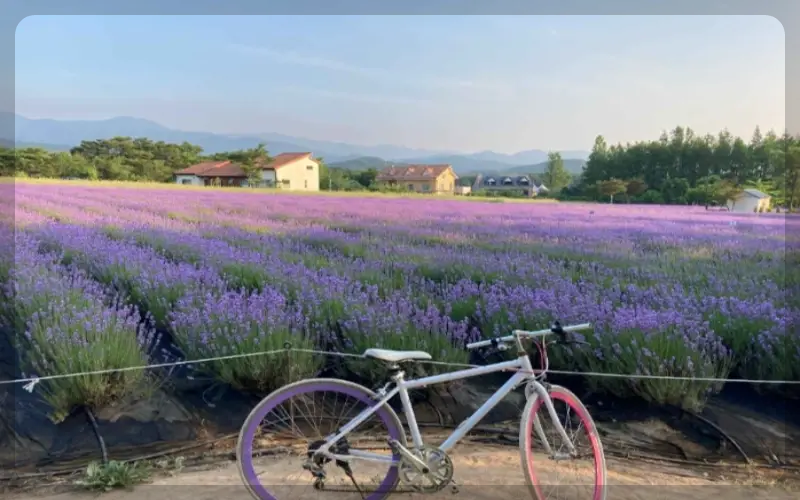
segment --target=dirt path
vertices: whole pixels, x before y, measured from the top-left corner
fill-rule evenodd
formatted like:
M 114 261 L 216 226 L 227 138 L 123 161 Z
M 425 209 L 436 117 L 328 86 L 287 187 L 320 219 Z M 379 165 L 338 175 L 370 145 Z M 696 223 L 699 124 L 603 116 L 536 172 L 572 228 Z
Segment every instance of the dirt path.
M 723 481 L 712 481 L 704 477 L 707 473 L 659 465 L 639 464 L 608 459 L 609 500 L 704 500 L 723 497 L 727 500 L 786 500 L 798 498 L 798 490 L 788 485 L 800 483 L 800 476 L 781 476 L 775 473 L 753 472 Z M 432 495 L 401 493 L 390 496 L 391 500 L 452 499 L 494 500 L 501 497 L 524 500 L 531 498 L 525 485 L 516 449 L 503 447 L 465 445 L 458 448 L 452 458 L 455 466 L 455 479 L 460 485 L 460 492 L 455 496 L 448 490 Z M 242 485 L 235 464 L 225 464 L 211 470 L 185 472 L 169 477 L 156 478 L 151 484 L 141 485 L 129 491 L 122 490 L 107 493 L 99 497 L 104 500 L 250 500 L 250 495 Z M 338 500 L 361 499 L 357 493 L 319 492 L 310 489 L 307 473 L 299 469 L 299 459 L 292 457 L 263 459 L 259 465 L 264 483 L 280 484 L 279 500 L 333 499 Z M 80 491 L 54 492 L 51 487 L 49 492 L 43 489 L 14 494 L 0 495 L 5 500 L 87 500 L 99 498 L 97 494 Z M 552 475 L 552 467 L 541 461 L 542 482 L 558 482 Z M 588 494 L 566 496 L 560 488 L 555 494 L 560 498 L 589 499 Z M 579 482 L 572 476 L 567 476 L 570 483 Z

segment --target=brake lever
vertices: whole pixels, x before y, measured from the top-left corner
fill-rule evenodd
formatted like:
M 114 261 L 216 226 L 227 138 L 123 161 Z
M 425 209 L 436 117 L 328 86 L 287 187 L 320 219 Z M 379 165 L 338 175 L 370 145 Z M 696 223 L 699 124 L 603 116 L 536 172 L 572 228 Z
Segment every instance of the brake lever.
M 551 327 L 551 332 L 557 336 L 555 343 L 560 344 L 564 344 L 568 342 L 568 333 L 564 330 L 559 321 L 555 321 Z

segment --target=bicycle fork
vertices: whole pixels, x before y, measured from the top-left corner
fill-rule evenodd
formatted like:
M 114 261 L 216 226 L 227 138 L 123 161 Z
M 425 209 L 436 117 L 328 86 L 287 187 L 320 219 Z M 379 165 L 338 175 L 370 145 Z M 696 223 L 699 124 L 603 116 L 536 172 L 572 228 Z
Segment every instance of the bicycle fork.
M 576 455 L 576 449 L 559 419 L 551 399 L 549 396 L 547 388 L 537 381 L 530 381 L 526 390 L 526 394 L 535 393 L 535 397 L 541 398 L 550 416 L 556 424 L 556 428 L 560 436 L 567 444 L 567 453 L 559 452 L 554 451 L 545 433 L 538 414 L 534 415 L 534 428 L 539 438 L 542 442 L 546 452 L 550 458 L 557 461 L 571 458 Z

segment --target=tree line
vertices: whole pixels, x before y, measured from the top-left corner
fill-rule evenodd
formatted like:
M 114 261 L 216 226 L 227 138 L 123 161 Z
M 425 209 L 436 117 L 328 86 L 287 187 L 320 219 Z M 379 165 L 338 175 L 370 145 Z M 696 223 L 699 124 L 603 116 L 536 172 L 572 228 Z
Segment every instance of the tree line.
M 757 128 L 748 142 L 724 130 L 716 135 L 697 135 L 689 128 L 677 127 L 656 140 L 609 146 L 602 136 L 597 137 L 583 172 L 574 178 L 565 170 L 559 153 L 550 153 L 545 172 L 533 174 L 535 181 L 544 183 L 558 198 L 639 203 L 703 204 L 722 203 L 733 194 L 746 187 L 753 187 L 772 195 L 776 203 L 792 208 L 800 205 L 800 138 L 786 133 L 779 135 L 772 131 L 764 134 Z M 248 171 L 255 169 L 255 161 L 270 159 L 264 144 L 248 150 L 204 154 L 201 147 L 188 143 L 174 144 L 142 138 L 116 137 L 115 138 L 83 141 L 69 151 L 52 152 L 39 148 L 0 148 L 0 175 L 97 180 L 172 182 L 174 172 L 203 161 L 229 159 L 242 163 Z M 353 191 L 379 188 L 374 181 L 379 170 L 372 168 L 356 171 L 328 166 L 321 160 L 320 187 L 324 190 Z
M 562 191 L 562 197 L 598 200 L 620 200 L 624 202 L 682 204 L 721 204 L 744 188 L 752 187 L 771 195 L 775 203 L 794 209 L 800 201 L 800 138 L 786 133 L 778 135 L 773 131 L 763 134 L 757 127 L 749 141 L 733 136 L 727 129 L 715 135 L 698 136 L 689 128 L 677 127 L 669 133 L 664 132 L 658 140 L 608 146 L 602 135 L 597 137 L 584 170 L 577 181 Z
M 251 149 L 210 154 L 203 154 L 202 147 L 188 143 L 174 144 L 142 138 L 116 137 L 109 139 L 86 140 L 68 151 L 53 152 L 40 148 L 20 148 L 0 147 L 0 176 L 94 180 L 154 182 L 174 182 L 174 172 L 205 161 L 230 160 L 242 164 L 248 175 L 256 171 L 256 163 L 269 162 L 270 156 L 263 143 Z M 321 158 L 321 189 L 348 190 L 362 190 L 374 186 L 377 169 L 355 171 L 327 167 Z
M 173 178 L 173 172 L 203 161 L 202 148 L 189 143 L 175 144 L 141 138 L 117 137 L 109 139 L 83 141 L 68 152 L 53 152 L 40 148 L 0 148 L 0 175 L 7 176 L 11 175 L 46 178 L 64 178 L 97 180 L 171 182 Z

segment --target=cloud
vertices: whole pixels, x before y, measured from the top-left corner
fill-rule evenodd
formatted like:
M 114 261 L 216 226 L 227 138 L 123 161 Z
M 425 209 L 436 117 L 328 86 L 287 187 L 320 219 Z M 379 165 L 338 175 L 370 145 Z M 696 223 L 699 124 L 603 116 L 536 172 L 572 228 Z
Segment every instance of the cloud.
M 409 98 L 390 95 L 379 95 L 336 91 L 316 88 L 296 86 L 281 86 L 273 89 L 282 92 L 288 92 L 334 99 L 356 102 L 376 104 L 390 104 L 413 105 L 424 104 L 429 105 L 434 102 L 426 99 Z
M 483 81 L 414 74 L 413 78 L 407 74 L 379 68 L 374 68 L 355 65 L 332 59 L 306 55 L 291 51 L 276 50 L 266 47 L 235 44 L 230 44 L 229 49 L 242 53 L 264 57 L 278 63 L 289 64 L 315 68 L 355 75 L 370 79 L 400 83 L 413 87 L 433 89 L 462 89 L 483 92 L 491 92 L 497 96 L 506 96 L 513 92 L 514 88 L 505 82 Z
M 289 64 L 303 66 L 368 76 L 381 76 L 385 73 L 379 70 L 351 65 L 334 60 L 303 55 L 297 53 L 293 51 L 279 51 L 264 47 L 259 47 L 237 44 L 231 44 L 230 48 L 238 52 L 264 57 L 279 63 Z

